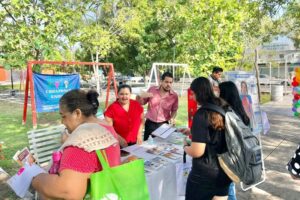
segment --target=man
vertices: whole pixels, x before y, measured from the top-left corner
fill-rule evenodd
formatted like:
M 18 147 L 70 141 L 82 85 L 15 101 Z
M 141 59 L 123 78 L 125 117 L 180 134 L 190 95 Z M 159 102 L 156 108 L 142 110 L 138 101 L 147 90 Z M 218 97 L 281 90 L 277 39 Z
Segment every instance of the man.
M 219 96 L 219 85 L 221 82 L 221 78 L 223 71 L 224 70 L 220 67 L 214 67 L 212 71 L 212 73 L 208 78 L 210 81 L 212 85 L 214 92 L 216 96 Z
M 166 123 L 174 124 L 177 111 L 178 107 L 178 96 L 176 92 L 172 90 L 173 76 L 170 72 L 165 72 L 161 77 L 160 86 L 153 86 L 148 89 L 147 93 L 142 93 L 141 95 L 137 96 L 137 100 L 143 105 L 148 104 L 148 109 L 146 115 L 145 129 L 144 136 L 144 141 L 148 139 L 148 138 L 152 132 L 163 124 Z

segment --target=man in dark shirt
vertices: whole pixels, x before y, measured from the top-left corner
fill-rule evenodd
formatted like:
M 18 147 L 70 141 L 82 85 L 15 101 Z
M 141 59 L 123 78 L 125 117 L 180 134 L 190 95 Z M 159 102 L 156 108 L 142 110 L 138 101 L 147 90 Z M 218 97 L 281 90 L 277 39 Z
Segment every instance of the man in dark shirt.
M 216 96 L 219 96 L 219 85 L 221 82 L 221 78 L 223 71 L 224 70 L 220 67 L 214 67 L 212 71 L 212 73 L 208 78 L 213 88 L 214 92 Z

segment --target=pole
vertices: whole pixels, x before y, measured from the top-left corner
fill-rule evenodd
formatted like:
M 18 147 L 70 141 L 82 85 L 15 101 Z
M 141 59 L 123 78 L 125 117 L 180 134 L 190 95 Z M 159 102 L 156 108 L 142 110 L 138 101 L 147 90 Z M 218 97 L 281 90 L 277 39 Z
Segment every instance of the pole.
M 271 61 L 269 64 L 269 92 L 271 96 L 271 80 L 272 76 L 271 67 Z
M 173 63 L 175 63 L 176 51 L 176 39 L 174 38 L 172 39 L 173 45 Z
M 259 77 L 258 62 L 258 50 L 256 47 L 255 52 L 255 65 L 254 63 L 256 74 L 257 83 L 258 93 L 258 98 L 260 104 L 261 101 L 261 95 L 260 82 Z
M 284 93 L 288 92 L 287 91 L 287 80 L 286 82 L 287 78 L 287 58 L 285 58 L 285 65 L 284 78 Z

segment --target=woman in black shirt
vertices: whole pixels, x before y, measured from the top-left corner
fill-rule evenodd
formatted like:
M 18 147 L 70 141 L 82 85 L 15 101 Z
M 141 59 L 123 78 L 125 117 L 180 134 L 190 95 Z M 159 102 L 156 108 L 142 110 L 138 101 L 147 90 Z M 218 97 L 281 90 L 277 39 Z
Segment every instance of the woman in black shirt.
M 250 120 L 243 106 L 242 101 L 239 94 L 238 90 L 235 84 L 231 81 L 225 81 L 227 82 L 222 82 L 219 86 L 220 94 L 220 98 L 221 98 L 227 102 L 232 109 L 242 120 L 245 125 L 250 126 Z M 229 191 L 228 200 L 236 200 L 235 190 L 235 186 L 233 182 L 230 186 Z
M 191 129 L 192 139 L 191 147 L 185 144 L 184 149 L 187 154 L 193 157 L 192 168 L 187 181 L 186 192 L 186 200 L 223 200 L 227 199 L 229 185 L 231 181 L 221 168 L 217 159 L 217 155 L 227 151 L 224 132 L 225 126 L 224 119 L 220 114 L 200 107 L 194 116 Z M 226 107 L 225 102 L 215 96 L 208 78 L 200 77 L 194 80 L 191 84 L 191 90 L 193 91 L 195 98 L 199 105 L 212 104 L 223 107 Z

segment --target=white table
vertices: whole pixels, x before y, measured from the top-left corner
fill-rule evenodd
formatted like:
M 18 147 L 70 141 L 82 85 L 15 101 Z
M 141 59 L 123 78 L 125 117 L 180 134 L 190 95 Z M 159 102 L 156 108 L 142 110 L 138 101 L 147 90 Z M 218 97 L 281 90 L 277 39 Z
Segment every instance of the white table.
M 150 195 L 150 199 L 153 200 L 185 200 L 184 196 L 178 196 L 177 194 L 176 173 L 176 163 L 181 162 L 182 162 L 182 159 L 178 160 L 171 160 L 170 158 L 170 162 L 162 167 L 155 171 L 150 174 L 146 174 L 146 178 Z M 150 145 L 146 143 L 140 146 L 136 145 L 131 146 L 128 150 L 130 153 L 139 157 L 147 157 L 144 159 L 150 158 L 154 155 L 144 155 L 139 148 L 145 146 Z M 156 145 L 160 143 L 167 143 L 167 140 L 163 140 L 158 138 L 154 138 L 155 144 Z M 178 145 L 178 148 L 182 149 L 182 145 Z

